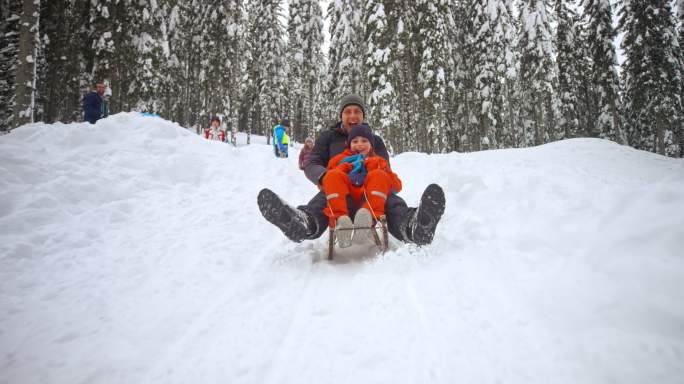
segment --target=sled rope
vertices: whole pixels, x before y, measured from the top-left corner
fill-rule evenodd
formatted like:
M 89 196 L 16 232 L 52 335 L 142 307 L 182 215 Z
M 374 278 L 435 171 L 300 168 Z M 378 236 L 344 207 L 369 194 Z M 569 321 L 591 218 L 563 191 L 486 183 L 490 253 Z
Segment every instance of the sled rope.
M 329 200 L 326 195 L 326 200 L 327 208 L 328 208 L 330 212 L 329 221 L 329 225 L 331 228 L 335 228 L 336 226 L 335 224 L 334 213 L 330 204 L 329 205 Z
M 366 193 L 366 188 L 364 185 L 363 190 L 364 197 L 366 201 L 367 202 L 370 209 L 372 215 L 376 223 L 377 221 L 378 223 L 378 219 L 368 199 L 368 197 Z

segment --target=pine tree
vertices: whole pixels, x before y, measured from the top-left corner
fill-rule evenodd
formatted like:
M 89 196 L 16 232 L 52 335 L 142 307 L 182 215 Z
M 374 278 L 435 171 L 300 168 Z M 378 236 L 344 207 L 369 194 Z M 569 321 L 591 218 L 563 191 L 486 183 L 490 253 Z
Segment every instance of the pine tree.
M 15 75 L 17 67 L 19 46 L 18 42 L 19 34 L 19 22 L 22 9 L 22 2 L 11 0 L 0 0 L 0 111 L 0 132 L 8 131 L 14 127 Z
M 231 138 L 235 139 L 235 133 L 237 133 L 238 121 L 237 122 L 240 103 L 240 98 L 243 93 L 245 86 L 243 80 L 246 76 L 246 71 L 245 58 L 243 54 L 247 49 L 244 40 L 247 28 L 247 18 L 242 0 L 231 0 L 227 7 L 226 11 L 228 16 L 227 33 L 227 39 L 224 43 L 224 47 L 228 61 L 224 64 L 223 77 L 224 85 L 223 89 L 225 102 L 228 106 L 227 110 L 229 115 L 226 125 L 226 129 L 232 132 Z
M 537 145 L 549 142 L 554 135 L 555 120 L 553 107 L 554 103 L 554 88 L 555 78 L 553 58 L 554 53 L 547 9 L 548 5 L 546 0 L 524 0 L 520 7 L 520 30 L 519 34 L 520 72 L 519 76 L 521 96 L 520 102 L 521 122 L 524 134 L 522 146 Z
M 366 119 L 371 125 L 376 133 L 383 137 L 390 151 L 394 153 L 398 138 L 394 130 L 400 131 L 401 127 L 398 88 L 402 88 L 400 73 L 400 65 L 401 53 L 407 33 L 405 29 L 401 15 L 401 4 L 395 1 L 368 0 L 366 4 L 364 23 L 367 29 L 367 50 L 365 55 L 363 71 L 367 76 L 368 81 L 369 97 L 367 104 Z
M 238 0 L 232 0 L 225 2 L 214 2 L 205 4 L 206 8 L 203 9 L 204 21 L 201 33 L 204 37 L 201 46 L 202 51 L 200 64 L 201 68 L 198 87 L 201 91 L 201 125 L 207 126 L 212 115 L 224 116 L 225 126 L 233 127 L 239 96 L 240 63 L 242 59 L 242 48 L 241 37 L 244 31 L 242 3 Z
M 243 57 L 240 68 L 241 78 L 240 94 L 238 112 L 238 130 L 247 133 L 247 143 L 250 144 L 253 125 L 249 125 L 253 109 L 258 108 L 257 102 L 258 96 L 257 79 L 258 81 L 258 69 L 254 64 L 258 53 L 256 48 L 257 40 L 256 36 L 258 32 L 254 18 L 251 14 L 255 4 L 249 1 L 246 5 L 246 9 L 244 21 L 245 29 L 242 55 Z
M 449 1 L 417 0 L 415 6 L 416 16 L 412 19 L 412 29 L 415 37 L 414 42 L 414 55 L 418 64 L 418 72 L 416 88 L 418 104 L 415 113 L 411 115 L 414 119 L 411 124 L 416 130 L 417 146 L 411 149 L 427 152 L 439 152 L 446 147 L 445 132 L 446 121 L 443 111 L 446 101 L 449 71 L 454 66 L 452 48 L 448 38 L 449 31 L 455 27 L 454 21 L 451 17 Z
M 420 105 L 420 98 L 424 95 L 420 90 L 419 79 L 421 59 L 417 34 L 419 26 L 416 21 L 417 9 L 417 3 L 413 1 L 404 1 L 397 6 L 397 11 L 399 15 L 397 28 L 399 32 L 397 49 L 396 76 L 397 107 L 399 108 L 398 123 L 394 130 L 394 146 L 398 153 L 417 149 L 421 140 L 421 124 L 418 124 Z
M 167 15 L 165 27 L 169 49 L 162 89 L 165 96 L 164 109 L 170 118 L 185 126 L 193 128 L 199 133 L 202 120 L 201 78 L 202 68 L 201 62 L 205 53 L 203 49 L 207 43 L 203 31 L 206 20 L 204 1 L 198 0 L 183 1 L 175 0 L 169 0 L 162 13 Z
M 293 117 L 293 139 L 303 142 L 306 137 L 313 134 L 316 121 L 315 115 L 321 113 L 319 109 L 320 102 L 317 91 L 319 77 L 319 70 L 324 64 L 324 59 L 322 51 L 323 37 L 323 26 L 322 11 L 318 0 L 290 0 L 289 5 L 288 42 L 287 53 L 290 70 L 288 76 L 287 99 L 288 104 L 287 111 L 292 111 L 289 115 Z
M 163 111 L 163 103 L 160 97 L 162 92 L 162 84 L 164 80 L 164 62 L 166 58 L 164 47 L 165 36 L 163 36 L 163 21 L 164 17 L 163 10 L 156 1 L 138 2 L 136 9 L 139 13 L 136 21 L 134 30 L 129 31 L 136 51 L 130 52 L 135 59 L 134 77 L 129 86 L 131 91 L 129 96 L 131 105 L 138 111 L 151 113 L 157 113 Z
M 446 130 L 447 150 L 454 151 L 469 151 L 474 149 L 472 142 L 480 142 L 474 135 L 477 129 L 476 122 L 477 104 L 473 91 L 475 87 L 474 58 L 476 51 L 473 36 L 474 20 L 469 16 L 475 0 L 463 0 L 454 2 L 451 7 L 451 15 L 456 26 L 449 33 L 449 39 L 454 45 L 453 53 L 454 57 L 454 66 L 451 70 L 449 87 L 447 88 L 446 113 L 447 132 Z
M 678 0 L 678 27 L 679 31 L 678 40 L 679 50 L 680 48 L 681 61 L 680 68 L 684 68 L 684 0 Z M 678 129 L 675 133 L 675 138 L 674 142 L 679 146 L 679 154 L 674 153 L 673 156 L 677 157 L 684 157 L 684 126 L 683 128 L 684 123 L 680 124 Z M 680 103 L 682 103 L 682 107 L 684 110 L 684 84 L 681 85 L 680 92 Z
M 475 82 L 474 84 L 478 109 L 477 120 L 478 128 L 477 132 L 478 142 L 474 144 L 480 149 L 494 148 L 501 147 L 512 140 L 511 97 L 515 67 L 513 48 L 515 32 L 510 7 L 510 2 L 494 0 L 477 0 L 472 8 L 472 18 L 471 30 L 474 54 L 472 60 Z
M 580 136 L 579 130 L 580 90 L 581 77 L 578 62 L 584 59 L 578 54 L 577 45 L 580 31 L 577 21 L 577 16 L 573 9 L 569 8 L 568 0 L 555 0 L 555 12 L 558 23 L 556 34 L 558 86 L 559 115 L 558 120 L 558 139 L 572 138 Z M 574 5 L 574 1 L 570 1 L 570 5 Z
M 364 96 L 366 92 L 364 78 L 362 74 L 363 58 L 366 51 L 365 42 L 365 29 L 362 22 L 363 18 L 362 12 L 363 8 L 361 0 L 340 0 L 329 3 L 328 16 L 330 20 L 330 43 L 328 57 L 329 61 L 327 87 L 329 95 L 333 95 L 338 99 L 345 93 L 353 92 Z M 336 102 L 332 102 L 333 107 Z
M 158 4 L 161 8 L 156 12 L 161 20 L 161 44 L 163 48 L 161 66 L 161 82 L 158 88 L 161 106 L 158 112 L 165 117 L 183 124 L 184 113 L 182 99 L 184 84 L 186 84 L 184 66 L 184 62 L 187 55 L 184 51 L 184 32 L 182 27 L 187 17 L 187 11 L 180 7 L 175 0 L 167 0 Z M 198 135 L 200 127 L 196 127 Z
M 36 77 L 37 51 L 39 43 L 39 30 L 40 0 L 22 0 L 22 12 L 19 30 L 19 44 L 18 61 L 15 76 L 15 89 L 16 97 L 14 107 L 15 116 L 14 125 L 17 126 L 32 122 L 34 118 L 36 81 Z
M 83 119 L 81 106 L 82 92 L 82 83 L 85 62 L 83 47 L 87 45 L 83 39 L 86 19 L 88 15 L 86 4 L 73 0 L 41 1 L 41 21 L 40 25 L 42 41 L 43 53 L 41 58 L 44 62 L 44 68 L 39 72 L 38 93 L 42 108 L 42 115 L 41 120 L 49 123 L 57 121 L 78 121 Z
M 591 98 L 596 108 L 596 114 L 589 117 L 589 122 L 596 121 L 589 135 L 619 142 L 624 142 L 620 120 L 619 82 L 616 67 L 617 63 L 615 49 L 613 42 L 617 33 L 612 25 L 612 10 L 609 0 L 584 0 L 583 2 L 586 25 L 588 48 L 591 60 L 591 70 L 593 88 Z
M 682 149 L 677 141 L 681 138 L 681 127 L 683 123 L 682 102 L 682 58 L 680 49 L 677 43 L 674 17 L 669 0 L 635 1 L 626 1 L 621 11 L 620 28 L 626 33 L 622 45 L 626 58 L 623 69 L 626 103 L 625 108 L 630 127 L 628 138 L 631 145 L 639 149 L 651 151 L 670 156 L 681 156 Z
M 391 150 L 397 153 L 407 150 L 442 151 L 449 147 L 449 125 L 445 111 L 449 98 L 453 81 L 450 77 L 454 66 L 453 46 L 450 42 L 450 34 L 455 24 L 452 17 L 450 0 L 437 3 L 425 1 L 394 1 L 368 0 L 365 7 L 366 49 L 363 71 L 369 92 L 367 119 L 384 138 Z
M 90 11 L 90 18 L 91 22 L 89 30 L 94 54 L 92 65 L 87 68 L 91 83 L 102 81 L 111 87 L 112 93 L 110 104 L 111 110 L 130 110 L 134 108 L 134 103 L 130 94 L 133 89 L 133 82 L 136 77 L 137 66 L 129 65 L 137 62 L 137 53 L 134 43 L 134 36 L 137 31 L 137 13 L 135 9 L 139 3 L 133 0 L 99 0 L 92 2 L 93 6 Z
M 252 88 L 249 94 L 255 102 L 251 111 L 252 131 L 256 131 L 270 139 L 273 125 L 284 117 L 285 105 L 282 95 L 286 83 L 285 78 L 287 71 L 285 58 L 284 27 L 281 23 L 282 6 L 279 0 L 259 1 L 255 0 L 250 5 L 250 40 L 252 44 L 250 48 L 251 57 L 248 63 L 250 67 L 250 76 L 253 83 Z
M 573 65 L 576 73 L 577 89 L 577 110 L 578 126 L 577 137 L 591 137 L 596 123 L 593 117 L 598 115 L 598 104 L 594 98 L 595 96 L 592 71 L 592 67 L 591 54 L 589 48 L 591 45 L 588 41 L 588 34 L 586 29 L 586 25 L 583 21 L 583 15 L 576 14 L 574 18 L 574 24 L 576 27 L 576 33 L 573 46 L 575 54 L 573 61 Z M 566 75 L 570 76 L 572 72 L 566 71 Z M 573 77 L 568 77 L 569 81 Z

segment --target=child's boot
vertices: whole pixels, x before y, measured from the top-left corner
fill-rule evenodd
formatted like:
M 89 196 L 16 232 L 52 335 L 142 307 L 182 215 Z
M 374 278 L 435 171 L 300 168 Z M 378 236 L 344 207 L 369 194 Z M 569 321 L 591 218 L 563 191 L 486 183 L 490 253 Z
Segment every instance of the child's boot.
M 348 215 L 344 215 L 339 217 L 336 221 L 335 232 L 336 237 L 340 248 L 345 248 L 351 246 L 352 241 L 352 237 L 354 225 Z
M 356 213 L 354 219 L 354 233 L 353 238 L 354 242 L 358 244 L 365 243 L 372 238 L 373 222 L 373 218 L 370 211 L 365 208 L 360 208 Z

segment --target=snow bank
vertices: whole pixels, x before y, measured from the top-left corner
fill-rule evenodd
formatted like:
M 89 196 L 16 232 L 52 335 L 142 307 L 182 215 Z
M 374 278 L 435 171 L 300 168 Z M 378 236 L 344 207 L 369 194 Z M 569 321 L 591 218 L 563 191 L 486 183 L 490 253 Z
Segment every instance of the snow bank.
M 276 159 L 266 142 L 237 147 L 205 140 L 171 122 L 130 113 L 114 115 L 95 124 L 31 124 L 0 138 L 0 382 L 17 383 L 168 383 L 385 382 L 408 383 L 498 382 L 515 383 L 678 383 L 684 375 L 684 254 L 680 249 L 684 231 L 684 163 L 599 140 L 575 139 L 534 148 L 440 155 L 405 153 L 391 160 L 405 187 L 401 195 L 414 206 L 427 183 L 439 182 L 447 193 L 447 209 L 432 246 L 421 248 L 392 241 L 388 254 L 373 256 L 373 248 L 360 246 L 340 252 L 337 261 L 325 262 L 326 238 L 293 245 L 259 215 L 255 195 L 267 186 L 294 204 L 303 204 L 317 192 L 297 168 L 297 149 L 286 159 Z

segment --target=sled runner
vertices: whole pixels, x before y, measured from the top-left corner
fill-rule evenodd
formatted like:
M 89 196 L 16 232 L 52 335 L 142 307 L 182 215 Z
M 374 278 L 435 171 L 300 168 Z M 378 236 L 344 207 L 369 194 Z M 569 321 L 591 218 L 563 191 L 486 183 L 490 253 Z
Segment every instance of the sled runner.
M 353 226 L 350 221 L 348 225 L 329 226 L 328 256 L 328 260 L 333 260 L 334 254 L 335 242 L 337 241 L 341 248 L 346 247 L 350 245 L 351 237 L 355 235 L 366 236 L 365 233 L 370 232 L 375 243 L 382 253 L 385 253 L 388 249 L 388 231 L 386 217 L 382 215 L 375 224 L 371 223 L 363 226 Z M 340 241 L 345 238 L 348 244 L 342 244 L 345 240 Z M 378 234 L 378 230 L 380 231 L 380 235 Z

